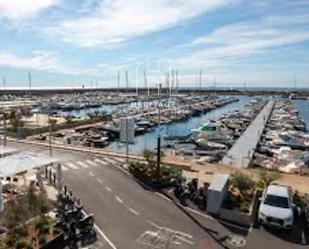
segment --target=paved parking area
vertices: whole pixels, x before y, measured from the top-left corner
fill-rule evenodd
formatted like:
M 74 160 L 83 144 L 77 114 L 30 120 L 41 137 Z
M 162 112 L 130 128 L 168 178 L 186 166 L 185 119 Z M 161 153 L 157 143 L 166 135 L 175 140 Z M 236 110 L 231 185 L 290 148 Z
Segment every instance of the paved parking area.
M 253 228 L 247 238 L 247 242 L 246 247 L 252 249 L 259 248 L 286 249 L 284 248 L 293 249 L 309 248 L 309 230 L 306 226 L 305 221 L 303 215 L 298 215 L 295 217 L 295 221 L 293 229 L 289 231 L 280 230 L 268 227 L 260 226 Z

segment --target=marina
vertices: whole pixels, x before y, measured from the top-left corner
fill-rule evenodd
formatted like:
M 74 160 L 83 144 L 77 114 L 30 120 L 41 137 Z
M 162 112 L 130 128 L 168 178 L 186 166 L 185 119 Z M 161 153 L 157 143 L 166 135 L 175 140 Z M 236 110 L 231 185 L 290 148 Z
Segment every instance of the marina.
M 274 107 L 269 120 L 266 125 L 265 131 L 254 156 L 255 157 L 254 164 L 255 165 L 269 169 L 287 173 L 292 173 L 309 174 L 308 168 L 309 164 L 309 135 L 307 131 L 306 123 L 301 118 L 298 111 L 291 101 L 280 100 L 276 100 Z
M 252 122 L 241 136 L 227 153 L 222 160 L 222 164 L 229 165 L 236 167 L 248 167 L 249 165 L 255 149 L 262 133 L 265 125 L 273 108 L 274 101 L 269 101 L 262 110 Z

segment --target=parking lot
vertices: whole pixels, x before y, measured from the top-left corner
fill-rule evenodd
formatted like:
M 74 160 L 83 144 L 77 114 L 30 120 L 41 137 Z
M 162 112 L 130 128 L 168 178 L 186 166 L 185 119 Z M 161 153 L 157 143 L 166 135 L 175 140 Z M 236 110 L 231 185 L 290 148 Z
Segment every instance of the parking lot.
M 291 231 L 286 231 L 262 226 L 258 225 L 257 227 L 253 227 L 247 238 L 246 248 L 282 248 L 280 249 L 287 248 L 291 249 L 294 248 L 303 248 L 309 246 L 309 231 L 306 227 L 304 216 L 300 215 L 295 216 L 295 220 L 293 228 Z

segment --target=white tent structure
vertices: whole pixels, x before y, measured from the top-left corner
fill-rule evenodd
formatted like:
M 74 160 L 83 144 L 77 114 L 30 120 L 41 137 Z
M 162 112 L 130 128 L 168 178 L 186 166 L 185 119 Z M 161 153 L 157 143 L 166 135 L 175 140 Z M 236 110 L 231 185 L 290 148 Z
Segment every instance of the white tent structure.
M 20 153 L 12 155 L 2 158 L 0 158 L 0 176 L 4 177 L 13 175 L 24 171 L 42 167 L 60 161 L 56 158 L 41 154 L 29 152 L 20 152 Z
M 10 155 L 14 153 L 18 152 L 18 149 L 12 148 L 13 147 L 4 146 L 0 146 L 0 158 L 2 158 L 2 157 Z

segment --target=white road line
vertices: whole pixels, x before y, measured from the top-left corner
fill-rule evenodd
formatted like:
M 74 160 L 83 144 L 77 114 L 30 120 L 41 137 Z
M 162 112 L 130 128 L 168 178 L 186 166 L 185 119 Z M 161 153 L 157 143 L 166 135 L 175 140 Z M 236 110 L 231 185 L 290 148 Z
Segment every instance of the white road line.
M 115 157 L 112 159 L 120 163 L 124 163 L 125 161 L 125 159 L 121 158 L 117 158 Z
M 159 229 L 162 227 L 152 221 L 147 219 L 146 222 L 147 220 L 147 224 L 148 223 L 152 226 L 158 229 Z
M 115 197 L 118 202 L 122 204 L 123 204 L 123 200 L 119 197 L 117 196 Z
M 301 234 L 302 244 L 304 245 L 308 244 L 307 243 L 304 231 L 302 231 Z
M 79 167 L 77 167 L 74 163 L 68 162 L 70 163 L 66 163 L 65 165 L 75 170 L 79 169 Z
M 102 180 L 99 178 L 97 178 L 97 181 L 101 184 L 103 184 L 103 180 Z
M 172 200 L 163 194 L 159 193 L 160 192 L 155 192 L 155 194 L 161 197 L 170 202 L 172 202 Z
M 99 227 L 95 224 L 94 223 L 94 227 L 105 240 L 109 245 L 112 249 L 117 249 L 117 248 L 109 239 Z
M 94 227 L 97 231 L 104 239 L 109 245 L 112 249 L 117 249 L 117 248 L 111 241 L 98 226 L 97 224 L 94 224 Z M 84 213 L 82 214 L 87 215 L 87 213 L 83 210 L 81 211 Z
M 112 164 L 116 164 L 119 163 L 115 161 L 115 160 L 105 157 L 104 160 Z
M 194 245 L 194 242 L 191 241 L 184 238 L 180 236 L 176 236 L 177 238 L 178 239 L 183 241 L 189 244 Z
M 111 188 L 107 186 L 104 188 L 109 192 L 111 192 Z
M 61 167 L 63 171 L 68 171 L 69 169 L 62 165 L 62 167 Z
M 185 209 L 191 212 L 199 215 L 211 220 L 214 220 L 214 218 L 210 216 L 200 212 L 194 209 L 187 207 L 182 207 Z
M 77 162 L 75 162 L 83 168 L 88 168 L 89 167 L 85 162 L 79 161 Z
M 90 176 L 94 177 L 95 175 L 91 170 L 89 173 Z
M 109 164 L 108 163 L 100 159 L 95 159 L 95 161 L 101 164 L 105 165 Z
M 86 164 L 87 163 L 95 167 L 98 166 L 94 161 L 90 160 L 86 160 Z
M 131 208 L 129 208 L 129 211 L 136 215 L 137 216 L 139 216 L 139 213 L 135 210 Z

